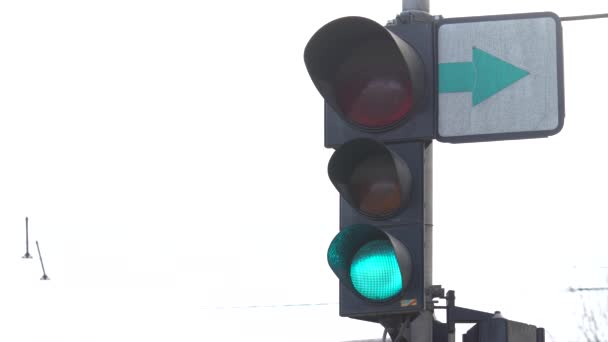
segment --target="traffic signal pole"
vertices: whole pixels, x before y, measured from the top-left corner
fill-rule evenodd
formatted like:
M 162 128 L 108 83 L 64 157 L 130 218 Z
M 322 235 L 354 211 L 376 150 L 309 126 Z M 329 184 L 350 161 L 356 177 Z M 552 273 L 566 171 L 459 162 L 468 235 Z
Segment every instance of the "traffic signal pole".
M 425 302 L 424 309 L 410 323 L 406 321 L 401 326 L 399 333 L 391 336 L 392 340 L 398 342 L 429 342 L 438 341 L 441 339 L 433 337 L 434 311 L 434 307 L 433 299 L 435 295 L 432 284 L 432 255 L 433 237 L 432 230 L 433 226 L 432 221 L 432 175 L 433 166 L 432 141 L 427 141 L 427 145 L 424 160 L 424 196 L 425 200 L 424 205 L 424 262 L 424 298 Z M 446 342 L 454 342 L 453 338 Z M 421 2 L 426 2 L 428 9 L 428 1 L 418 1 Z
M 424 210 L 425 221 L 424 230 L 424 261 L 425 259 L 424 269 L 425 307 L 427 309 L 419 314 L 410 326 L 411 328 L 410 337 L 412 342 L 433 342 L 433 320 L 434 316 L 432 312 L 433 308 L 432 277 L 432 253 L 433 247 L 432 202 L 432 173 L 433 167 L 432 140 L 429 140 L 426 154 L 424 162 L 425 197 Z M 424 14 L 430 14 L 430 0 L 402 0 L 402 8 L 403 12 L 424 12 Z M 397 339 L 401 339 L 407 336 L 402 327 L 398 335 Z M 454 342 L 454 336 L 452 333 L 448 342 Z M 393 335 L 393 339 L 397 336 Z
M 435 294 L 432 291 L 433 279 L 432 281 L 433 261 L 432 255 L 433 247 L 433 222 L 432 218 L 433 208 L 432 187 L 433 165 L 432 141 L 428 141 L 427 151 L 424 165 L 425 183 L 425 202 L 424 213 L 425 217 L 424 234 L 424 258 L 425 262 L 424 269 L 424 281 L 426 308 L 432 310 L 433 306 L 433 298 Z
M 425 159 L 424 171 L 425 175 L 425 198 L 428 199 L 425 204 L 425 226 L 425 231 L 424 254 L 426 262 L 424 272 L 424 281 L 425 289 L 430 289 L 432 285 L 432 210 L 432 140 L 429 142 L 427 155 Z M 414 11 L 420 11 L 430 15 L 430 0 L 402 0 L 402 4 L 403 12 Z M 430 303 L 428 304 L 432 305 L 432 296 L 430 293 L 425 300 Z
M 428 13 L 430 8 L 429 5 L 429 1 L 431 0 L 402 0 L 403 7 L 403 11 L 419 11 L 426 12 Z

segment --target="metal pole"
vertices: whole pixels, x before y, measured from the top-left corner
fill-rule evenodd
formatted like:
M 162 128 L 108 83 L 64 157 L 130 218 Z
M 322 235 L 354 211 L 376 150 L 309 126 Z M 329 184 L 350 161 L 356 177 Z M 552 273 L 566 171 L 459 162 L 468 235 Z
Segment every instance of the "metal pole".
M 28 222 L 28 217 L 25 218 L 26 226 L 26 252 L 24 256 L 21 258 L 32 258 L 32 257 L 29 252 L 29 239 Z
M 433 190 L 433 145 L 432 141 L 429 141 L 425 151 L 424 166 L 424 221 L 424 277 L 425 299 L 425 308 L 431 308 L 433 297 L 430 290 L 433 283 L 432 278 L 433 262 L 432 258 L 433 242 L 433 200 L 432 196 Z
M 433 342 L 433 322 L 434 318 L 433 313 L 432 272 L 433 268 L 432 252 L 433 240 L 433 222 L 432 218 L 433 210 L 432 183 L 433 185 L 433 144 L 430 140 L 426 147 L 424 162 L 424 247 L 424 287 L 425 291 L 424 298 L 424 309 L 414 322 L 418 324 L 412 324 L 412 329 L 411 342 Z
M 430 0 L 402 0 L 402 3 L 403 11 L 419 11 L 429 13 L 430 9 L 429 4 Z
M 40 260 L 41 265 L 43 272 L 43 277 L 42 275 L 41 280 L 48 280 L 50 279 L 46 274 L 43 263 L 39 247 L 38 241 L 36 241 L 36 244 Z

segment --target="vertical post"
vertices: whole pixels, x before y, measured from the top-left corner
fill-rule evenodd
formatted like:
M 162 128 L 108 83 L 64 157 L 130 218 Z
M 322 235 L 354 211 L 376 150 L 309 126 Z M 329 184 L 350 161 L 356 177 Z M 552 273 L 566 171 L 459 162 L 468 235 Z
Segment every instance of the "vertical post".
M 43 272 L 43 277 L 42 275 L 41 280 L 50 280 L 50 279 L 46 274 L 43 263 L 39 247 L 38 241 L 36 241 L 36 244 L 38 252 L 41 265 Z
M 453 317 L 453 313 L 455 305 L 455 293 L 453 290 L 447 291 L 446 302 L 447 327 L 448 337 L 448 342 L 455 342 L 455 317 Z
M 433 324 L 434 319 L 433 312 L 432 270 L 432 241 L 433 233 L 432 208 L 433 200 L 432 196 L 433 158 L 433 145 L 432 141 L 428 141 L 426 145 L 424 159 L 424 250 L 424 302 L 425 300 L 424 309 L 411 325 L 411 332 L 410 339 L 404 339 L 409 342 L 433 342 Z
M 430 0 L 402 0 L 402 3 L 403 11 L 419 11 L 429 13 L 430 9 L 430 8 L 429 4 Z
M 28 222 L 28 217 L 25 218 L 26 228 L 26 252 L 24 256 L 21 258 L 32 258 L 32 257 L 29 252 L 29 239 Z
M 425 191 L 424 198 L 425 198 L 424 205 L 424 268 L 425 307 L 428 309 L 432 309 L 433 295 L 431 289 L 432 285 L 433 255 L 433 218 L 432 220 L 433 208 L 432 188 L 433 180 L 433 145 L 432 141 L 429 141 L 426 149 L 424 161 L 424 187 Z
M 426 149 L 424 161 L 424 188 L 425 190 L 424 197 L 424 261 L 425 259 L 424 270 L 425 310 L 417 318 L 412 326 L 411 342 L 432 342 L 433 340 L 433 295 L 431 290 L 432 284 L 432 240 L 433 236 L 432 211 L 432 175 L 433 166 L 432 141 L 429 141 Z M 403 12 L 423 12 L 428 14 L 430 11 L 429 0 L 402 0 L 402 8 Z

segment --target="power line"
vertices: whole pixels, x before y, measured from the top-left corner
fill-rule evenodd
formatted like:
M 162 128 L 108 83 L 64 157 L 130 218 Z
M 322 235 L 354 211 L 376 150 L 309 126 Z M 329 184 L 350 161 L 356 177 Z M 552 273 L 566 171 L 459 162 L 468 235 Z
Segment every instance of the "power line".
M 325 306 L 336 305 L 339 303 L 335 303 L 312 303 L 290 304 L 264 305 L 240 306 L 234 306 L 230 307 L 226 306 L 220 307 L 203 307 L 203 309 L 219 310 L 232 309 L 251 309 L 270 308 L 274 308 L 297 307 L 302 307 L 321 306 Z
M 566 290 L 569 292 L 573 292 L 592 291 L 604 291 L 608 290 L 608 287 L 602 287 L 584 288 L 576 288 L 570 287 Z
M 597 19 L 604 18 L 608 18 L 608 13 L 603 13 L 605 14 L 600 14 L 586 15 L 576 16 L 560 17 L 561 21 L 569 21 L 582 20 Z

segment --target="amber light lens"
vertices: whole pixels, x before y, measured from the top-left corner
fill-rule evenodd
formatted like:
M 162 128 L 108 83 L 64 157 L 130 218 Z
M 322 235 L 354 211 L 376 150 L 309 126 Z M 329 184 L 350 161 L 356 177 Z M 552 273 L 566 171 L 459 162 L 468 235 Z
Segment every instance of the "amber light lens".
M 348 186 L 354 200 L 358 205 L 358 209 L 369 215 L 380 217 L 389 215 L 400 209 L 402 202 L 401 189 L 392 159 L 389 154 L 380 154 L 371 156 L 358 163 L 353 170 Z
M 343 61 L 336 73 L 335 84 L 336 100 L 346 119 L 365 127 L 373 129 L 379 129 L 389 127 L 404 119 L 413 105 L 413 91 L 411 81 L 402 61 L 399 57 L 385 52 L 391 50 L 385 41 L 368 41 L 360 46 Z

